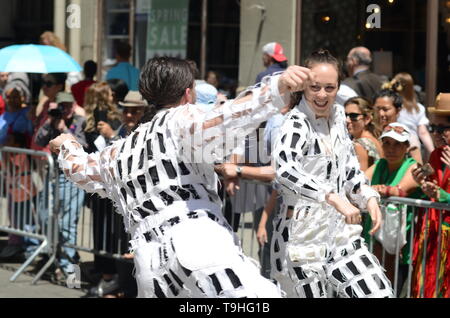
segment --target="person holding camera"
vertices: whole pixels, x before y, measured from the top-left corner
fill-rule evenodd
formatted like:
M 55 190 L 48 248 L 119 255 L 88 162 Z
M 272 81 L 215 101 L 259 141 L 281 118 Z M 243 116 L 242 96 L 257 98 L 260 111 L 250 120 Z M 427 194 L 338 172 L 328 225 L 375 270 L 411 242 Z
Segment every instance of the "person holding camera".
M 84 130 L 85 122 L 85 118 L 75 114 L 76 103 L 71 93 L 61 92 L 56 95 L 56 104 L 49 105 L 48 118 L 46 122 L 37 132 L 34 140 L 37 145 L 42 147 L 46 147 L 52 139 L 56 138 L 61 134 L 71 134 L 85 149 L 87 145 Z M 63 173 L 60 170 L 57 177 L 59 178 L 59 204 L 60 208 L 58 217 L 59 221 L 60 243 L 76 244 L 77 234 L 77 224 L 80 210 L 84 201 L 84 191 L 78 188 L 65 178 Z M 63 247 L 59 260 L 61 268 L 66 276 L 74 275 L 74 271 L 73 264 L 78 262 L 78 255 L 74 248 Z M 58 270 L 55 273 L 57 279 L 62 278 L 62 272 Z

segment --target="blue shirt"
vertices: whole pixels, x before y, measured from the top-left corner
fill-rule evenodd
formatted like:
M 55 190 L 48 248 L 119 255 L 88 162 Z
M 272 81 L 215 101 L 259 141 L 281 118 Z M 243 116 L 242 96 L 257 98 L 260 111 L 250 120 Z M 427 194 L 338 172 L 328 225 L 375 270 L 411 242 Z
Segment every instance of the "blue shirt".
M 139 74 L 139 70 L 127 62 L 120 62 L 114 67 L 109 70 L 106 76 L 106 80 L 115 79 L 120 79 L 126 82 L 127 86 L 128 86 L 129 90 L 137 91 L 138 89 Z
M 8 133 L 11 127 L 12 132 L 27 134 L 31 136 L 33 132 L 33 128 L 32 123 L 27 116 L 28 110 L 29 112 L 29 107 L 20 110 L 16 112 L 6 112 L 0 116 L 0 145 L 5 144 Z
M 268 155 L 271 156 L 273 146 L 278 135 L 281 127 L 283 124 L 285 120 L 285 116 L 283 114 L 279 113 L 273 116 L 267 120 L 266 126 L 264 132 L 264 141 Z
M 274 73 L 279 72 L 285 71 L 286 69 L 282 67 L 277 63 L 270 65 L 267 69 L 261 72 L 257 75 L 255 84 L 260 83 L 263 78 L 263 77 L 274 74 Z

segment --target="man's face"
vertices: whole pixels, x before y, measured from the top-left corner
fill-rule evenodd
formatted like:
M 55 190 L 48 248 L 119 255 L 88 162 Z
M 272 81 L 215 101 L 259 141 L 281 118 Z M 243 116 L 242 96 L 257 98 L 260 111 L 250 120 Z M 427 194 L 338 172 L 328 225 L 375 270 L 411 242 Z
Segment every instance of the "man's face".
M 123 123 L 130 129 L 134 128 L 140 121 L 144 113 L 145 108 L 144 106 L 130 107 L 125 106 L 123 109 Z
M 71 102 L 64 102 L 59 104 L 62 109 L 63 115 L 62 113 L 62 118 L 65 120 L 71 119 L 73 117 L 75 106 L 75 104 Z
M 263 54 L 262 59 L 264 67 L 266 67 L 270 66 L 271 58 L 268 54 L 264 53 Z
M 353 48 L 348 54 L 345 61 L 345 67 L 349 76 L 352 76 L 353 74 L 354 69 L 356 65 L 356 61 L 352 56 L 354 53 L 355 52 Z
M 0 86 L 5 86 L 9 76 L 9 73 L 7 72 L 0 72 Z
M 435 146 L 436 147 L 440 147 L 444 145 L 450 145 L 450 123 L 446 116 L 439 116 L 435 114 L 430 114 L 431 125 L 432 131 L 432 135 Z

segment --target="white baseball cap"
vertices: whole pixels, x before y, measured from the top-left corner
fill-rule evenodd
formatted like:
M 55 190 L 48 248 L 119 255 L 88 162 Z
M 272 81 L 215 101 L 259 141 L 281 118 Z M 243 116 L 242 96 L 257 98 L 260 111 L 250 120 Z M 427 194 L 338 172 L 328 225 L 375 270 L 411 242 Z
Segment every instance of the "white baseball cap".
M 410 134 L 407 127 L 404 125 L 397 122 L 396 122 L 388 124 L 385 128 L 380 138 L 380 140 L 386 137 L 389 137 L 400 142 L 404 142 L 409 141 L 410 137 Z

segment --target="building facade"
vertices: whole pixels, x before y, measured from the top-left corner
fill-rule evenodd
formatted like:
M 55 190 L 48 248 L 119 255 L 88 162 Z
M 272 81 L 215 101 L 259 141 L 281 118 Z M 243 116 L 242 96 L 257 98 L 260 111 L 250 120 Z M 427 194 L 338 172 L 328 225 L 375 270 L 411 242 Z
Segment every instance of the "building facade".
M 223 76 L 224 81 L 236 86 L 252 85 L 257 74 L 263 69 L 261 51 L 263 44 L 274 41 L 279 42 L 284 48 L 290 64 L 301 63 L 310 52 L 319 48 L 329 49 L 333 54 L 344 60 L 350 48 L 361 45 L 366 46 L 374 52 L 374 70 L 391 77 L 402 70 L 411 73 L 418 85 L 429 91 L 428 106 L 433 101 L 437 92 L 450 91 L 449 63 L 450 33 L 450 0 L 210 0 L 1 0 L 0 7 L 5 16 L 0 22 L 0 47 L 15 43 L 38 42 L 40 33 L 51 29 L 62 39 L 71 55 L 81 64 L 86 60 L 93 59 L 103 66 L 98 72 L 101 77 L 114 60 L 114 45 L 119 41 L 127 41 L 134 47 L 132 62 L 139 68 L 152 56 L 167 54 L 195 60 L 203 76 L 210 70 L 214 70 Z

